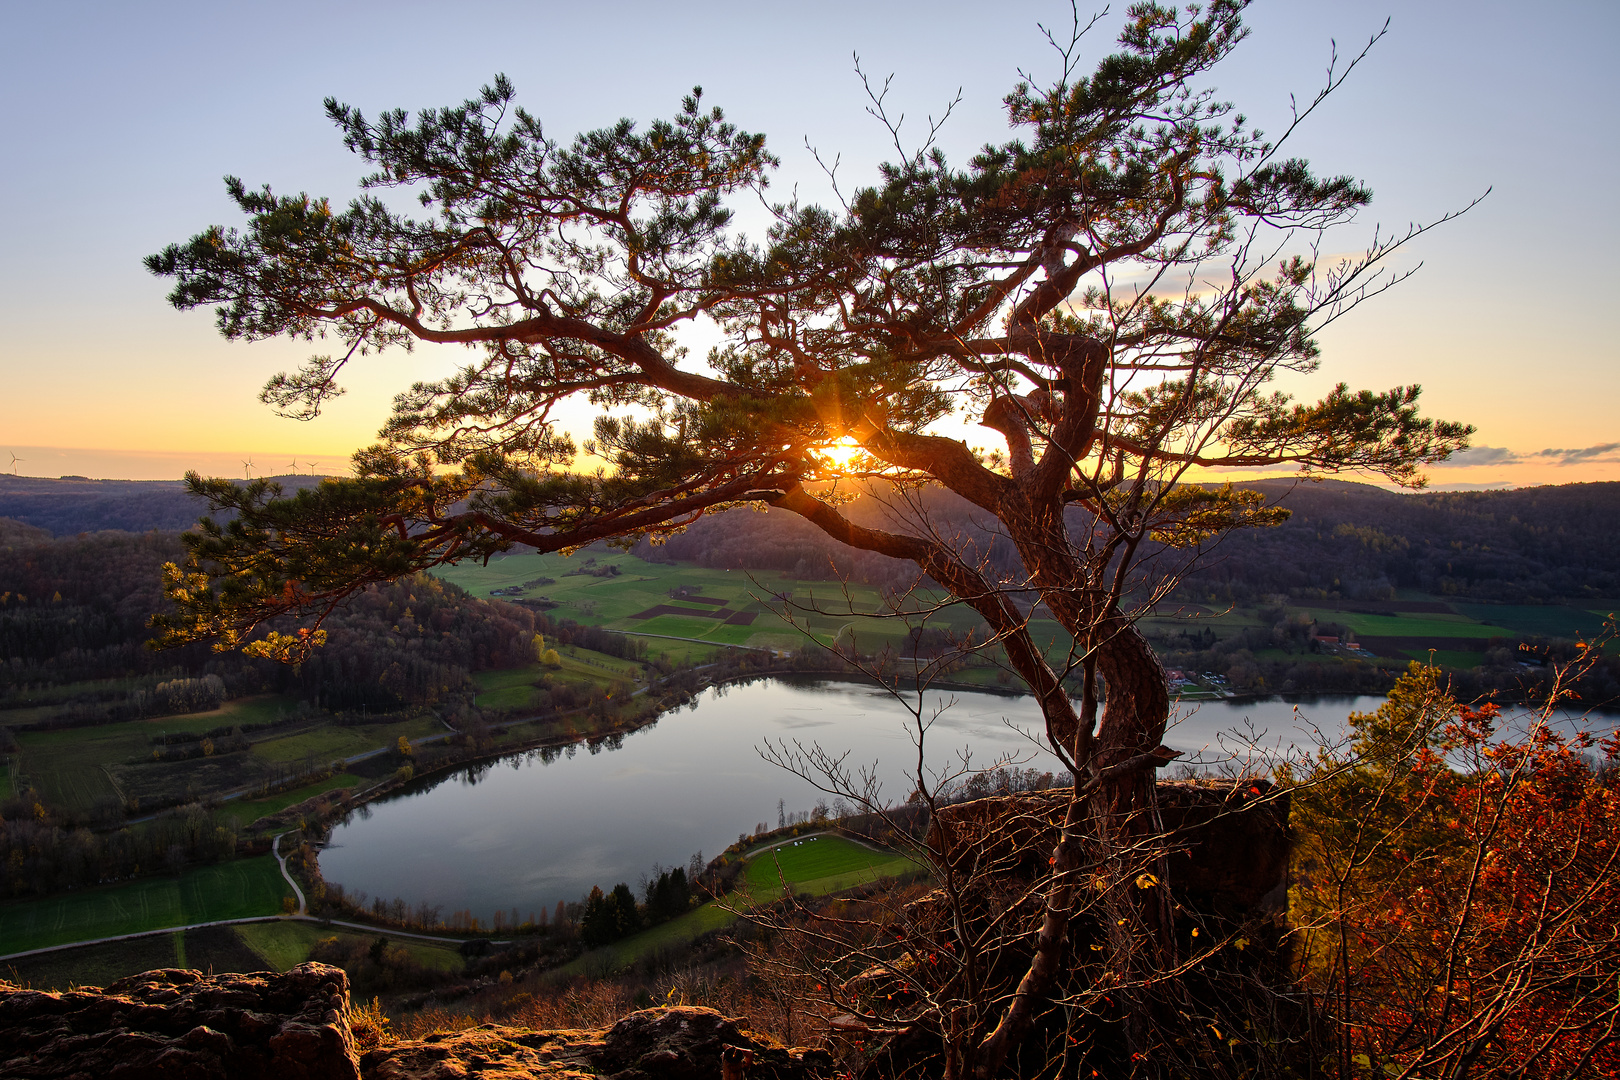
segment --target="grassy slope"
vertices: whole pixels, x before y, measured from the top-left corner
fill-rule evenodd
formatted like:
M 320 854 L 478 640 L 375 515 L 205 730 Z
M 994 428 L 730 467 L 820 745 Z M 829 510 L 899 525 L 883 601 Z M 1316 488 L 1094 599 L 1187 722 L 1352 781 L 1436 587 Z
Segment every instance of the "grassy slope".
M 282 972 L 307 960 L 315 942 L 328 937 L 371 942 L 375 935 L 299 921 L 275 921 L 232 926 L 210 927 L 56 951 L 0 964 L 0 978 L 37 989 L 66 989 L 77 986 L 103 986 L 125 976 L 162 967 L 190 967 L 213 973 L 273 970 Z M 443 971 L 460 972 L 464 962 L 456 947 L 392 938 L 422 964 Z
M 14 901 L 0 905 L 0 955 L 92 938 L 134 933 L 193 923 L 280 913 L 282 898 L 291 894 L 273 856 L 265 855 L 189 870 L 178 876 L 168 875 L 65 893 L 41 899 Z
M 1516 632 L 1569 638 L 1597 634 L 1602 630 L 1604 620 L 1596 614 L 1575 608 L 1553 605 L 1538 606 L 1522 605 L 1487 605 L 1452 603 L 1454 609 L 1474 619 L 1507 627 Z
M 325 779 L 300 787 L 260 798 L 233 800 L 225 804 L 227 812 L 238 817 L 245 826 L 262 817 L 277 813 L 281 810 L 327 791 L 361 786 L 371 782 L 362 777 L 347 773 L 339 773 Z
M 491 561 L 488 567 L 466 564 L 441 570 L 442 576 L 478 596 L 547 576 L 555 582 L 526 588 L 523 596 L 549 599 L 558 605 L 549 614 L 589 625 L 641 633 L 698 638 L 716 643 L 769 647 L 797 646 L 804 642 L 802 631 L 784 623 L 772 610 L 782 605 L 774 596 L 790 597 L 796 605 L 826 609 L 828 615 L 806 610 L 794 613 L 801 626 L 813 619 L 815 636 L 827 642 L 845 625 L 853 622 L 862 637 L 873 639 L 873 646 L 898 638 L 901 629 L 897 623 L 842 615 L 842 611 L 876 612 L 882 599 L 877 590 L 856 584 L 845 589 L 839 582 L 795 580 L 770 572 L 725 571 L 682 564 L 656 564 L 622 553 L 563 556 L 526 552 Z M 703 596 L 729 602 L 720 620 L 691 615 L 662 614 L 642 621 L 631 617 L 650 608 L 671 602 L 670 591 L 679 585 L 693 589 Z M 586 557 L 595 557 L 597 566 L 619 565 L 620 574 L 605 578 L 568 573 L 583 566 Z M 964 629 L 977 623 L 977 616 L 966 610 L 951 609 L 934 624 L 959 624 Z M 723 619 L 736 610 L 754 610 L 758 615 L 750 626 L 726 625 Z M 647 643 L 654 654 L 671 651 L 656 637 Z
M 557 970 L 556 976 L 564 977 L 596 971 L 620 970 L 651 954 L 684 943 L 736 921 L 736 911 L 778 898 L 784 877 L 794 893 L 820 896 L 912 870 L 918 865 L 903 854 L 875 851 L 838 836 L 825 836 L 750 855 L 745 878 L 747 888 L 702 905 L 690 913 L 594 951 Z
M 520 710 L 530 706 L 535 696 L 535 691 L 545 677 L 573 684 L 590 684 L 608 688 L 625 681 L 636 687 L 644 685 L 645 678 L 640 664 L 573 646 L 564 646 L 559 652 L 559 667 L 551 668 L 537 663 L 518 668 L 475 673 L 472 678 L 480 691 L 475 701 L 477 707 L 508 710 Z
M 322 725 L 299 733 L 255 743 L 251 752 L 262 760 L 281 763 L 297 763 L 312 755 L 319 764 L 383 747 L 392 747 L 401 735 L 413 739 L 446 731 L 443 725 L 431 717 L 424 716 L 390 723 L 341 726 Z
M 311 948 L 317 941 L 334 936 L 342 940 L 361 939 L 370 942 L 380 935 L 405 948 L 417 960 L 427 966 L 446 971 L 459 971 L 463 965 L 463 959 L 455 945 L 442 945 L 389 936 L 386 931 L 367 933 L 300 921 L 279 921 L 241 925 L 235 929 L 242 939 L 272 970 L 284 971 L 308 959 Z
M 1504 627 L 1475 621 L 1462 614 L 1415 613 L 1375 614 L 1342 611 L 1321 607 L 1311 607 L 1304 610 L 1321 622 L 1334 622 L 1348 626 L 1359 636 L 1382 637 L 1454 637 L 1473 638 L 1512 637 L 1512 631 Z
M 834 879 L 851 878 L 851 884 L 886 876 L 891 876 L 911 867 L 911 860 L 905 856 L 890 852 L 877 852 L 839 836 L 822 836 L 793 841 L 753 855 L 748 859 L 745 879 L 750 897 L 755 902 L 772 900 L 782 891 L 784 879 L 797 892 L 814 891 L 806 887 L 814 882 L 823 886 L 820 892 L 833 891 L 825 885 Z
M 207 712 L 52 731 L 20 733 L 17 737 L 22 749 L 21 772 L 26 782 L 32 784 L 50 805 L 81 813 L 91 810 L 99 800 L 119 798 L 120 794 L 104 767 L 148 762 L 153 749 L 152 738 L 164 732 L 201 732 L 228 725 L 264 722 L 275 719 L 279 709 L 291 704 L 289 699 L 269 695 L 234 701 Z M 184 763 L 172 763 L 164 772 L 184 773 L 172 767 Z

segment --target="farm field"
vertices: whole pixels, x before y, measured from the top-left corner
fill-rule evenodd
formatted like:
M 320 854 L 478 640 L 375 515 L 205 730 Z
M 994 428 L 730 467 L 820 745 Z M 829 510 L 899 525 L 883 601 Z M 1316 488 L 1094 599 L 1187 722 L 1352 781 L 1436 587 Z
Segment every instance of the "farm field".
M 821 895 L 857 884 L 896 875 L 915 868 L 916 864 L 904 854 L 876 851 L 839 836 L 821 836 L 796 840 L 752 855 L 747 862 L 745 879 L 750 900 L 757 903 L 772 899 L 781 894 L 784 880 L 796 891 Z
M 401 736 L 413 739 L 444 732 L 445 727 L 430 715 L 380 724 L 345 725 L 318 725 L 308 730 L 255 743 L 251 751 L 254 756 L 265 761 L 285 764 L 312 761 L 319 764 L 394 745 Z
M 861 617 L 882 611 L 883 599 L 878 590 L 862 585 L 792 579 L 773 572 L 726 571 L 683 564 L 651 563 L 626 553 L 577 553 L 571 557 L 527 551 L 492 560 L 488 566 L 467 564 L 439 569 L 437 574 L 477 596 L 549 602 L 548 614 L 592 626 L 647 636 L 650 651 L 673 656 L 668 638 L 686 638 L 714 644 L 776 649 L 801 647 L 809 634 L 826 645 L 841 633 L 855 633 L 868 650 L 901 643 L 906 630 L 898 620 Z M 980 624 L 977 614 L 959 605 L 933 615 L 929 625 L 965 630 Z M 789 610 L 796 626 L 784 621 L 777 612 Z
M 868 654 L 887 647 L 906 655 L 906 628 L 900 620 L 873 618 L 883 600 L 874 589 L 831 581 L 801 581 L 770 572 L 725 571 L 684 564 L 655 564 L 621 552 L 559 556 L 526 552 L 491 561 L 490 566 L 462 565 L 439 572 L 475 595 L 544 602 L 553 616 L 645 637 L 650 650 L 676 658 L 675 646 L 734 645 L 761 648 L 799 648 L 811 636 L 824 644 L 852 639 Z M 1290 613 L 1346 626 L 1373 655 L 1396 660 L 1426 659 L 1433 648 L 1441 664 L 1466 668 L 1483 664 L 1487 642 L 1528 634 L 1573 638 L 1597 633 L 1604 619 L 1593 611 L 1564 605 L 1503 605 L 1456 602 L 1408 591 L 1395 601 L 1341 601 L 1288 606 Z M 1263 625 L 1258 610 L 1169 601 L 1141 622 L 1150 637 L 1162 640 L 1210 631 L 1220 640 Z M 1056 624 L 1037 615 L 1032 628 L 1053 661 L 1062 662 L 1069 642 Z M 965 607 L 950 607 L 931 616 L 926 625 L 960 632 L 980 626 L 977 615 Z M 994 683 L 995 670 L 988 667 L 955 673 L 954 681 Z M 518 702 L 524 691 L 503 692 L 492 685 L 490 702 Z M 785 608 L 794 620 L 790 626 L 777 612 Z
M 230 814 L 237 816 L 245 827 L 260 818 L 275 814 L 286 808 L 328 791 L 362 786 L 370 782 L 366 778 L 346 773 L 339 773 L 307 785 L 259 798 L 232 800 L 224 804 Z
M 190 774 L 206 763 L 218 774 L 232 771 L 234 754 L 191 762 L 152 762 L 153 738 L 167 732 L 201 732 L 231 724 L 261 723 L 273 719 L 292 702 L 279 696 L 269 695 L 234 701 L 207 712 L 39 732 L 22 732 L 16 736 L 21 749 L 19 768 L 21 782 L 37 789 L 47 804 L 83 815 L 108 802 L 123 803 L 128 796 L 166 791 L 177 784 L 182 792 L 189 783 L 199 792 L 213 788 L 195 785 L 198 779 Z M 252 783 L 256 773 L 249 763 L 240 784 Z M 143 769 L 129 791 L 124 784 L 125 777 L 133 777 L 132 769 Z
M 1505 605 L 1453 602 L 1435 596 L 1406 592 L 1394 601 L 1348 601 L 1286 606 L 1290 617 L 1308 616 L 1318 622 L 1348 627 L 1357 643 L 1376 657 L 1398 660 L 1427 660 L 1431 652 L 1442 666 L 1470 669 L 1485 663 L 1485 651 L 1492 641 L 1509 642 L 1525 634 L 1574 639 L 1597 633 L 1603 621 L 1586 609 L 1560 605 Z M 1181 618 L 1160 612 L 1141 620 L 1142 628 L 1164 648 L 1187 647 L 1174 640 L 1184 633 L 1195 636 L 1211 634 L 1217 639 L 1229 639 L 1247 629 L 1268 628 L 1271 621 L 1262 619 L 1257 608 L 1196 611 L 1199 605 L 1184 605 Z M 1301 655 L 1278 648 L 1254 648 L 1257 659 L 1281 660 Z M 1336 658 L 1320 653 L 1312 662 L 1330 662 Z
M 1387 615 L 1318 607 L 1300 609 L 1322 622 L 1336 622 L 1350 627 L 1358 637 L 1408 637 L 1479 638 L 1512 637 L 1513 631 L 1505 627 L 1474 620 L 1463 614 L 1400 613 Z
M 1528 605 L 1485 605 L 1453 603 L 1452 608 L 1471 618 L 1504 626 L 1516 632 L 1561 637 L 1598 634 L 1602 631 L 1607 613 L 1600 614 L 1590 611 L 1557 605 L 1532 606 Z
M 377 934 L 320 925 L 310 922 L 279 919 L 238 925 L 210 927 L 66 949 L 0 963 L 0 979 L 36 989 L 65 989 L 82 986 L 103 986 L 131 974 L 163 967 L 189 967 L 213 974 L 228 972 L 285 971 L 308 959 L 312 946 L 320 940 L 334 936 L 345 942 L 374 940 Z M 404 947 L 418 962 L 441 971 L 460 972 L 464 962 L 456 947 L 389 937 L 390 942 Z
M 94 938 L 121 935 L 193 923 L 280 913 L 282 898 L 291 894 L 273 855 L 231 860 L 170 875 L 63 893 L 40 899 L 11 901 L 0 905 L 0 955 Z
M 0 977 L 15 984 L 36 989 L 67 989 L 71 987 L 93 986 L 102 987 L 127 975 L 157 968 L 177 966 L 178 952 L 175 939 L 182 935 L 176 933 L 155 935 L 126 941 L 82 946 L 9 961 L 0 961 Z
M 434 944 L 391 935 L 385 930 L 365 932 L 339 927 L 324 927 L 312 922 L 288 920 L 244 924 L 232 929 L 260 960 L 259 969 L 267 968 L 278 971 L 285 971 L 308 959 L 311 949 L 317 941 L 332 937 L 345 941 L 362 940 L 368 943 L 381 936 L 404 948 L 420 963 L 441 971 L 460 971 L 464 962 L 456 946 Z

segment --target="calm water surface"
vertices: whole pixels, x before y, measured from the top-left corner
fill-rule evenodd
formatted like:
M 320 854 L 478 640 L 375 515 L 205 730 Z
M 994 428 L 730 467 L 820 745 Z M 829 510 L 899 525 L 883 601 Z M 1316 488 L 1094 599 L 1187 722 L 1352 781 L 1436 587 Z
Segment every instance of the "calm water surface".
M 822 795 L 805 781 L 761 759 L 767 743 L 814 744 L 847 756 L 847 765 L 875 767 L 884 798 L 902 802 L 913 787 L 906 775 L 917 759 L 914 718 L 896 700 L 872 687 L 842 682 L 776 679 L 707 690 L 689 707 L 671 712 L 612 747 L 577 746 L 549 761 L 532 751 L 442 776 L 363 808 L 337 829 L 319 860 L 326 879 L 377 896 L 440 904 L 446 912 L 468 908 L 483 920 L 496 909 L 518 908 L 522 914 L 581 898 L 593 886 L 636 881 L 656 863 L 682 865 L 694 851 L 710 858 L 760 822 L 776 825 L 779 798 L 789 811 L 810 809 Z M 1350 712 L 1377 709 L 1381 696 L 1336 696 L 1294 701 L 1212 702 L 1184 711 L 1164 741 L 1205 763 L 1312 744 L 1311 726 L 1338 733 Z M 977 766 L 1007 755 L 1042 771 L 1058 769 L 1053 757 L 1038 752 L 1024 733 L 1040 730 L 1033 697 L 955 692 L 929 694 L 924 716 L 945 705 L 925 737 L 928 761 L 938 770 L 966 752 Z

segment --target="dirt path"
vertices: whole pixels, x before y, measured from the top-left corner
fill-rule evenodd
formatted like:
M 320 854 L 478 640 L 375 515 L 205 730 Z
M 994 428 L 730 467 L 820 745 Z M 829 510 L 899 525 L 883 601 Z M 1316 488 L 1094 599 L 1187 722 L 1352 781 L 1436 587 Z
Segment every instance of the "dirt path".
M 468 940 L 486 940 L 481 938 L 470 939 L 440 937 L 338 920 L 329 920 L 305 914 L 295 915 L 271 915 L 209 921 L 78 941 L 2 955 L 0 961 L 18 959 L 63 950 L 211 927 L 279 921 L 293 921 L 314 923 L 324 926 L 338 926 L 392 939 L 401 938 L 460 946 Z M 509 944 L 509 941 L 489 939 L 491 946 Z
M 22 958 L 61 950 L 210 927 L 282 920 L 304 921 L 348 928 L 392 938 L 405 938 L 460 946 L 467 939 L 443 937 L 408 932 L 339 920 L 322 919 L 308 914 L 305 896 L 287 868 L 286 857 L 280 852 L 280 843 L 286 832 L 274 837 L 272 848 L 282 875 L 298 900 L 297 912 L 292 915 L 268 915 L 208 921 L 78 941 L 2 955 L 0 961 Z
M 287 868 L 285 856 L 280 853 L 280 840 L 287 834 L 284 832 L 275 836 L 272 842 L 272 853 L 276 855 L 281 874 L 292 889 L 297 901 L 296 915 L 307 915 L 307 904 L 303 893 Z

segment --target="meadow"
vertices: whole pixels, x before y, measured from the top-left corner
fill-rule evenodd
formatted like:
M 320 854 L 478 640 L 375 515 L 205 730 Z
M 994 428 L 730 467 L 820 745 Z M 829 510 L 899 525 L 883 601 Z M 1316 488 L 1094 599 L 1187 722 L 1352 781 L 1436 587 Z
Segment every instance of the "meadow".
M 48 805 L 82 815 L 107 802 L 124 803 L 132 793 L 123 788 L 113 770 L 150 762 L 162 774 L 164 766 L 187 764 L 152 761 L 153 739 L 166 733 L 201 732 L 228 725 L 272 722 L 295 703 L 275 694 L 234 700 L 208 712 L 17 734 L 19 785 L 36 789 Z M 141 790 L 151 787 L 159 791 L 177 784 L 182 791 L 188 781 L 164 775 L 153 784 L 137 784 Z M 251 763 L 243 762 L 243 784 L 251 783 L 256 774 Z
M 136 933 L 202 922 L 278 914 L 291 892 L 272 854 L 231 860 L 170 875 L 146 877 L 139 880 L 72 891 L 38 899 L 11 901 L 0 905 L 0 955 L 90 939 Z
M 769 902 L 790 889 L 794 893 L 821 895 L 915 869 L 917 864 L 907 856 L 899 853 L 874 850 L 847 838 L 833 835 L 824 835 L 797 839 L 754 852 L 747 857 L 744 892 L 750 904 Z
M 446 731 L 431 715 L 391 720 L 385 723 L 338 726 L 315 718 L 292 730 L 282 728 L 250 735 L 250 749 L 175 760 L 155 760 L 153 738 L 165 733 L 205 731 L 228 724 L 273 722 L 293 703 L 274 696 L 238 700 L 206 713 L 17 734 L 19 785 L 36 789 L 48 806 L 81 816 L 108 805 L 161 805 L 252 788 L 290 767 L 306 768 L 390 747 L 402 736 L 413 739 Z M 263 814 L 244 809 L 243 824 Z
M 828 645 L 842 635 L 854 634 L 864 652 L 902 644 L 908 630 L 900 619 L 878 614 L 886 611 L 885 599 L 875 587 L 838 582 L 801 580 L 773 572 L 713 569 L 686 564 L 652 563 L 624 552 L 583 552 L 568 556 L 522 551 L 491 560 L 487 566 L 467 563 L 435 572 L 480 598 L 522 599 L 547 604 L 550 616 L 645 637 L 651 654 L 685 660 L 672 649 L 680 638 L 701 645 L 785 650 L 801 649 L 810 639 Z M 931 615 L 928 624 L 962 631 L 981 625 L 978 615 L 959 604 Z M 913 606 L 938 598 L 920 593 L 913 600 Z
M 224 926 L 201 927 L 113 942 L 62 949 L 0 963 L 0 979 L 36 989 L 65 989 L 87 986 L 102 986 L 133 973 L 165 967 L 188 967 L 208 973 L 222 972 L 285 971 L 307 960 L 317 941 L 335 937 L 341 942 L 371 944 L 379 933 L 323 926 L 311 921 L 272 919 L 266 921 Z M 435 970 L 458 974 L 465 963 L 456 944 L 437 944 L 384 934 L 392 944 L 403 947 L 417 962 Z
M 730 925 L 739 918 L 738 912 L 782 897 L 785 885 L 795 895 L 824 896 L 878 880 L 918 871 L 920 865 L 904 854 L 875 850 L 837 835 L 824 835 L 775 845 L 769 843 L 744 854 L 747 861 L 742 888 L 704 904 L 686 914 L 593 951 L 548 974 L 548 978 L 567 978 L 586 973 L 601 974 L 624 969 L 649 956 L 689 943 L 704 934 Z
M 863 653 L 891 649 L 902 656 L 910 653 L 907 621 L 888 614 L 879 591 L 863 585 L 793 579 L 774 572 L 727 571 L 682 564 L 653 563 L 623 552 L 561 555 L 524 551 L 493 560 L 487 566 L 461 565 L 438 572 L 477 596 L 539 602 L 554 617 L 642 637 L 652 654 L 687 660 L 697 650 L 727 646 L 796 650 L 810 643 L 854 642 Z M 1368 653 L 1394 661 L 1426 660 L 1432 650 L 1440 664 L 1468 669 L 1483 664 L 1487 645 L 1525 635 L 1572 638 L 1597 634 L 1607 613 L 1562 605 L 1505 605 L 1453 602 L 1426 594 L 1402 593 L 1399 601 L 1345 601 L 1287 605 L 1288 614 L 1346 626 Z M 1222 607 L 1169 601 L 1141 621 L 1150 638 L 1162 641 L 1210 630 L 1218 640 L 1270 625 L 1254 607 Z M 959 634 L 984 627 L 976 612 L 953 604 L 910 622 Z M 1069 639 L 1059 626 L 1036 611 L 1031 629 L 1054 663 L 1066 661 Z M 953 673 L 952 681 L 998 686 L 999 649 L 986 652 L 983 665 Z M 921 590 L 907 601 L 913 609 L 940 598 Z M 1355 658 L 1315 653 L 1313 661 L 1331 664 L 1354 662 Z M 1261 658 L 1281 659 L 1289 655 L 1284 649 L 1254 649 Z M 491 705 L 522 699 L 521 692 L 487 698 Z
M 309 784 L 270 795 L 253 798 L 244 798 L 230 801 L 225 804 L 230 814 L 237 816 L 245 826 L 261 818 L 275 814 L 291 806 L 329 791 L 359 787 L 373 782 L 363 777 L 345 772 L 340 772 Z
M 640 664 L 569 645 L 558 648 L 559 665 L 553 667 L 537 663 L 521 667 L 475 673 L 472 677 L 480 692 L 474 701 L 477 707 L 504 710 L 522 710 L 532 704 L 543 681 L 548 678 L 583 686 L 597 686 L 606 690 L 627 682 L 633 685 L 645 685 L 645 676 Z
M 402 946 L 420 963 L 435 970 L 455 972 L 460 971 L 464 962 L 457 944 L 439 944 L 390 935 L 386 930 L 368 932 L 329 926 L 302 920 L 277 920 L 266 922 L 244 924 L 234 928 L 235 932 L 260 959 L 263 966 L 275 971 L 285 971 L 308 959 L 311 949 L 318 940 L 334 937 L 346 942 L 363 940 L 369 944 L 379 936 L 388 938 L 391 944 Z
M 153 935 L 116 942 L 63 949 L 0 963 L 0 979 L 36 989 L 66 989 L 91 986 L 102 987 L 130 974 L 164 967 L 191 967 L 206 973 L 262 970 L 266 965 L 241 937 L 237 926 L 216 926 Z

